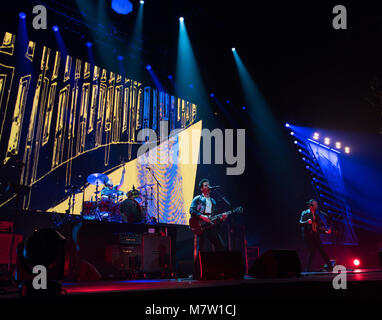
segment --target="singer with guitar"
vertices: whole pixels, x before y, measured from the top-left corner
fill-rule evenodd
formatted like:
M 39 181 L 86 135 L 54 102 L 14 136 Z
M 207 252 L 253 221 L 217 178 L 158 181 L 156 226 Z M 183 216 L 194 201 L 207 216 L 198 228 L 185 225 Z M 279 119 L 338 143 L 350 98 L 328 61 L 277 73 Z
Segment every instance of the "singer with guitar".
M 216 202 L 210 195 L 211 190 L 218 188 L 218 186 L 214 187 L 210 186 L 209 180 L 203 178 L 199 183 L 199 188 L 202 194 L 195 197 L 191 203 L 190 210 L 191 217 L 189 221 L 189 225 L 191 229 L 197 237 L 197 254 L 196 259 L 194 262 L 194 279 L 199 279 L 200 274 L 199 253 L 207 250 L 206 246 L 209 242 L 213 244 L 215 251 L 224 251 L 226 250 L 222 240 L 216 229 L 217 222 L 226 220 L 228 216 L 233 213 L 242 213 L 243 209 L 239 207 L 223 213 L 217 214 L 216 211 Z
M 311 264 L 314 257 L 317 251 L 319 252 L 322 258 L 326 264 L 326 270 L 331 271 L 333 267 L 330 261 L 329 257 L 323 247 L 320 237 L 320 233 L 331 234 L 331 229 L 326 229 L 324 224 L 320 218 L 317 210 L 318 206 L 318 201 L 312 199 L 307 202 L 309 208 L 301 213 L 300 224 L 302 228 L 302 234 L 303 238 L 307 245 L 309 251 L 307 264 L 306 271 L 311 271 Z
M 200 220 L 208 224 L 212 224 L 211 220 L 212 216 L 216 214 L 216 201 L 210 197 L 211 188 L 210 190 L 210 184 L 208 179 L 202 179 L 199 183 L 199 188 L 202 194 L 195 197 L 192 202 L 190 208 L 191 219 L 190 220 L 190 227 L 191 225 L 192 219 L 196 220 Z M 216 251 L 224 251 L 225 249 L 223 242 L 219 234 L 217 233 L 216 228 L 209 228 L 198 234 L 198 247 L 197 251 L 206 251 L 207 240 L 213 244 Z M 227 215 L 221 215 L 221 221 L 226 221 Z

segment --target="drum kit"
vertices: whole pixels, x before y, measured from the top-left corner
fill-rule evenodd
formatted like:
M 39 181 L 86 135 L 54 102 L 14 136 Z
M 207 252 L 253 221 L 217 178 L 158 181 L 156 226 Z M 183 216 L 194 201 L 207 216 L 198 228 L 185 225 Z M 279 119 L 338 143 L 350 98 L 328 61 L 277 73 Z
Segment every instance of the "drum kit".
M 106 174 L 94 173 L 87 177 L 87 182 L 92 185 L 96 185 L 95 200 L 91 196 L 91 201 L 84 201 L 82 215 L 85 219 L 92 220 L 96 220 L 116 222 L 128 222 L 135 223 L 146 222 L 148 221 L 147 212 L 149 202 L 153 200 L 153 194 L 152 190 L 154 184 L 146 184 L 137 188 L 133 187 L 130 191 L 126 192 L 113 188 L 110 180 Z M 99 191 L 101 185 L 103 189 Z

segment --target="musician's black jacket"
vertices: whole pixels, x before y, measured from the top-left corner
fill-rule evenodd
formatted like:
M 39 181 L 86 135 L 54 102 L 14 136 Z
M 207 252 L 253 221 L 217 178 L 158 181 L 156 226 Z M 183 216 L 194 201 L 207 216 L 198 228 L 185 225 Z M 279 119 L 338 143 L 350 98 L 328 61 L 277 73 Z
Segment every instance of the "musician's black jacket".
M 197 195 L 193 200 L 191 204 L 189 212 L 192 215 L 198 216 L 202 214 L 205 214 L 206 202 L 206 198 L 202 195 Z M 216 201 L 212 198 L 210 196 L 211 204 L 212 202 L 212 207 L 211 211 L 212 211 L 211 215 L 215 215 L 216 213 Z
M 315 216 L 315 220 L 309 208 L 301 213 L 300 223 L 303 237 L 305 238 L 307 236 L 319 235 L 319 233 L 325 233 L 325 225 L 320 218 L 319 215 L 316 210 Z M 318 227 L 318 231 L 314 232 L 312 229 L 312 225 L 307 222 L 310 218 L 311 219 L 313 223 L 314 219 L 317 223 Z

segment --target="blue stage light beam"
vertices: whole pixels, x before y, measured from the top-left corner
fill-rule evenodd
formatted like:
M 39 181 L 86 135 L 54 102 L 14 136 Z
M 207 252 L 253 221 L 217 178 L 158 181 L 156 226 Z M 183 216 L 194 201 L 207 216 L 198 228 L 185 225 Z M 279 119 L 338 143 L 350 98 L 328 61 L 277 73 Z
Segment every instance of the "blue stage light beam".
M 177 63 L 175 79 L 176 89 L 176 95 L 184 99 L 192 101 L 201 106 L 200 110 L 209 106 L 209 100 L 196 60 L 186 27 L 184 20 L 181 16 L 179 20 L 178 49 L 177 56 Z M 193 88 L 188 87 L 193 83 Z
M 253 134 L 258 142 L 260 149 L 258 153 L 262 159 L 263 164 L 269 175 L 273 177 L 291 174 L 290 169 L 293 164 L 291 151 L 287 147 L 288 140 L 282 131 L 281 127 L 276 120 L 271 111 L 264 98 L 240 57 L 237 50 L 233 50 L 232 53 L 236 64 L 246 103 L 246 111 L 251 121 Z M 278 160 L 282 158 L 282 163 Z
M 137 41 L 142 39 L 143 31 L 144 7 L 145 6 L 141 3 L 138 8 L 135 19 L 134 25 L 131 34 L 130 39 L 130 46 L 129 44 L 126 51 L 126 65 L 128 76 L 139 81 L 143 81 L 144 77 L 144 71 L 142 62 L 143 60 L 142 51 L 139 45 L 131 45 L 133 43 Z
M 65 59 L 68 53 L 65 43 L 62 37 L 58 26 L 54 26 L 52 27 L 57 44 L 58 48 L 62 55 Z
M 108 36 L 110 30 L 106 27 L 113 25 L 108 15 L 109 9 L 107 1 L 101 0 L 96 1 L 80 0 L 76 0 L 77 6 L 80 12 L 84 12 L 83 18 L 86 22 L 90 24 L 94 24 L 94 20 L 95 18 L 100 26 L 99 31 L 100 29 L 104 36 Z M 115 63 L 115 57 L 110 52 L 110 47 L 106 46 L 94 45 L 93 48 L 93 54 L 95 54 L 98 64 L 101 64 L 110 66 Z M 99 37 L 98 31 L 91 29 L 89 29 L 90 34 L 93 41 Z M 110 39 L 110 45 L 113 47 L 118 47 L 113 39 Z
M 166 91 L 163 85 L 160 81 L 156 74 L 155 73 L 153 69 L 150 65 L 147 65 L 146 68 L 151 78 L 154 83 L 155 87 L 160 91 Z
M 21 12 L 19 15 L 18 23 L 18 27 L 16 40 L 16 44 L 15 53 L 17 60 L 17 66 L 19 70 L 23 70 L 24 71 L 22 72 L 27 74 L 32 72 L 32 68 L 30 60 L 25 57 L 25 54 L 27 50 L 29 42 L 28 32 L 26 22 L 26 17 L 25 13 Z
M 85 44 L 86 48 L 87 46 L 88 58 L 88 62 L 93 65 L 95 64 L 95 61 L 93 51 L 93 46 L 92 42 L 88 41 Z

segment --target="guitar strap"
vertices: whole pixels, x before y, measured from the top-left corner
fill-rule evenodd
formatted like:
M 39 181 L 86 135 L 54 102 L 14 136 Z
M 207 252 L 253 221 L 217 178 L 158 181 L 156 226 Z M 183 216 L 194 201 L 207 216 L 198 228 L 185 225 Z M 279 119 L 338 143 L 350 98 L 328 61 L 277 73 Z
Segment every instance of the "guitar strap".
M 313 219 L 312 228 L 314 232 L 317 232 L 317 223 L 315 213 L 312 211 L 311 211 Z

